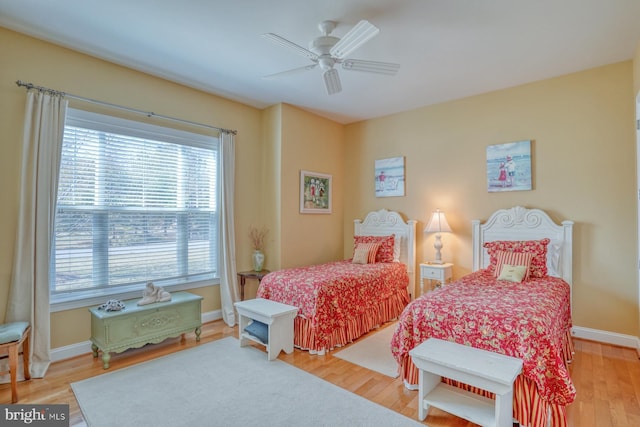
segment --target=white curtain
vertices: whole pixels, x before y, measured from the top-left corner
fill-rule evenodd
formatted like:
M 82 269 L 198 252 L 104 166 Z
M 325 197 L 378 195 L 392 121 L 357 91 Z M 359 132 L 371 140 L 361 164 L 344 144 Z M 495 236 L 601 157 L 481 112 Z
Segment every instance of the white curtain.
M 52 248 L 59 168 L 66 109 L 68 103 L 60 94 L 28 90 L 26 105 L 21 170 L 18 219 L 12 275 L 6 317 L 6 321 L 29 321 L 32 327 L 31 354 L 31 376 L 37 378 L 44 377 L 50 362 L 49 264 Z
M 221 134 L 220 150 L 221 154 L 221 211 L 219 216 L 220 224 L 220 281 L 220 289 L 223 321 L 230 326 L 235 326 L 236 320 L 234 302 L 238 301 L 237 276 L 236 268 L 235 247 L 234 204 L 235 145 L 233 134 L 224 130 Z

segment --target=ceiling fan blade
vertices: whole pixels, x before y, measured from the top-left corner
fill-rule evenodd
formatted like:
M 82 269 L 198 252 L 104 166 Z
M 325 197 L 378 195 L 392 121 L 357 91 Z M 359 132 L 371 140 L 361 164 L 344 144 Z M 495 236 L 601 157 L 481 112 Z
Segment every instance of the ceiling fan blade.
M 356 49 L 373 37 L 378 34 L 380 30 L 377 27 L 365 20 L 362 20 L 354 27 L 331 48 L 330 53 L 333 57 L 340 58 L 344 58 Z
M 267 79 L 280 77 L 282 76 L 298 74 L 302 72 L 314 69 L 319 64 L 315 63 L 317 64 L 313 64 L 288 70 L 264 76 L 261 78 Z
M 336 69 L 330 68 L 332 69 L 327 70 L 323 75 L 326 89 L 328 94 L 331 95 L 342 91 L 340 79 L 338 73 Z
M 343 61 L 342 62 L 342 67 L 347 70 L 359 71 L 366 72 L 389 75 L 395 75 L 400 68 L 399 64 L 383 62 L 372 61 L 352 59 L 348 59 Z
M 286 48 L 297 54 L 308 58 L 312 60 L 316 60 L 319 58 L 316 54 L 301 46 L 273 33 L 267 33 L 260 35 L 264 38 L 278 45 Z

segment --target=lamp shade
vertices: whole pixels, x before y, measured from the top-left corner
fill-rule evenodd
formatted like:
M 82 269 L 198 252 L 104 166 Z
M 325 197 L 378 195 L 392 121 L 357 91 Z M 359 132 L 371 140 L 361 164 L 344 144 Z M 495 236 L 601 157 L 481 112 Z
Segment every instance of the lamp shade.
M 449 225 L 443 212 L 442 213 L 438 208 L 432 215 L 430 220 L 426 227 L 425 226 L 424 232 L 431 233 L 450 232 L 452 231 Z

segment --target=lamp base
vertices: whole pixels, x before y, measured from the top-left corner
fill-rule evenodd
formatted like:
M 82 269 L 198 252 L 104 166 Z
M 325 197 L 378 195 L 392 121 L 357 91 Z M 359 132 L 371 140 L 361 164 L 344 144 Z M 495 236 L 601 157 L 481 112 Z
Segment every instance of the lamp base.
M 445 263 L 441 260 L 434 260 L 436 261 L 431 261 L 430 264 L 436 264 L 440 265 Z

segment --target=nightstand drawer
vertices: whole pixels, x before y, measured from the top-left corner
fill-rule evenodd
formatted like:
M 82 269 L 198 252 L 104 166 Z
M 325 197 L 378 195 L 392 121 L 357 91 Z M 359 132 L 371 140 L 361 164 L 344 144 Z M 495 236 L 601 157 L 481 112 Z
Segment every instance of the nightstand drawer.
M 439 269 L 427 268 L 423 268 L 422 275 L 424 279 L 429 279 L 440 280 L 443 276 L 444 270 Z

